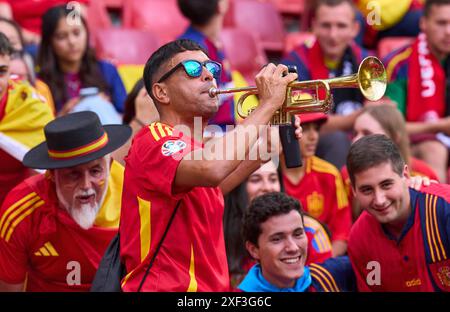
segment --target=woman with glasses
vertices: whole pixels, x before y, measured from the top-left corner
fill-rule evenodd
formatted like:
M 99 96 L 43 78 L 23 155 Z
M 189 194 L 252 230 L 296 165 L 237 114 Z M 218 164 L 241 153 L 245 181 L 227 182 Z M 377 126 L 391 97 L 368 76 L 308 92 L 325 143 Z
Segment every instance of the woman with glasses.
M 70 112 L 80 99 L 80 89 L 90 87 L 94 87 L 112 103 L 117 111 L 122 113 L 126 92 L 124 86 L 116 68 L 108 62 L 97 60 L 92 49 L 89 48 L 89 32 L 84 18 L 80 16 L 75 20 L 71 17 L 74 13 L 63 6 L 58 6 L 49 10 L 44 14 L 42 22 L 42 39 L 38 57 L 39 77 L 49 85 L 55 102 L 56 112 L 60 115 Z

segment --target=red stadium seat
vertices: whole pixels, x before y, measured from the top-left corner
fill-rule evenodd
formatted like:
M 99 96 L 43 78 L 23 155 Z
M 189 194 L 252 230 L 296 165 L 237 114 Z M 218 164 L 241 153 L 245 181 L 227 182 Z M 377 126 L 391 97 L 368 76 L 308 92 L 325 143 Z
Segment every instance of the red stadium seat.
M 377 51 L 377 55 L 382 59 L 388 55 L 391 52 L 395 50 L 411 43 L 415 40 L 415 37 L 387 37 L 382 39 L 381 39 L 379 43 L 378 44 Z
M 308 32 L 291 32 L 286 35 L 285 47 L 284 51 L 285 53 L 289 53 L 291 51 L 297 46 L 304 43 L 305 42 L 312 42 L 315 40 L 315 36 L 312 33 Z
M 274 3 L 280 13 L 284 14 L 295 15 L 302 15 L 304 11 L 305 7 L 305 4 L 306 0 L 270 0 L 270 2 Z
M 103 2 L 103 3 L 107 8 L 118 9 L 122 9 L 125 2 L 125 0 L 94 0 L 97 2 Z
M 113 26 L 110 19 L 105 5 L 100 1 L 90 1 L 86 11 L 86 18 L 89 30 L 91 34 L 91 44 L 95 44 L 93 38 L 95 34 L 98 29 L 109 28 Z
M 273 3 L 269 2 L 262 2 L 255 0 L 241 0 L 232 2 L 224 22 L 225 27 L 233 27 L 245 29 L 259 38 L 264 49 L 270 51 L 275 51 L 279 52 L 283 51 L 284 46 L 285 34 L 282 18 Z
M 163 44 L 173 40 L 184 32 L 189 23 L 179 10 L 177 5 L 177 1 L 171 0 L 128 0 L 124 2 L 123 15 L 123 23 L 124 27 L 141 29 L 151 31 L 160 38 L 160 42 Z
M 132 29 L 111 28 L 109 29 L 99 29 L 96 34 L 95 39 L 96 53 L 98 58 L 104 59 L 108 60 L 117 65 L 120 64 L 145 64 L 151 54 L 159 48 L 159 41 L 153 34 L 147 31 Z
M 258 73 L 262 66 L 268 62 L 264 50 L 256 38 L 250 33 L 244 29 L 234 28 L 227 28 L 222 31 L 221 36 L 226 56 L 233 70 L 239 71 L 246 79 L 248 83 L 253 84 L 255 75 Z

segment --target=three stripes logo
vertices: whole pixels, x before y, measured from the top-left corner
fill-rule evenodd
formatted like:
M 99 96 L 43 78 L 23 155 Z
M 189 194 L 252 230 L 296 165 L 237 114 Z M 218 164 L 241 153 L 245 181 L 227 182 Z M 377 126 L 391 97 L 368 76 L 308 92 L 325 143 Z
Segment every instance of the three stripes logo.
M 59 255 L 56 250 L 50 242 L 46 242 L 38 251 L 33 254 L 36 256 L 59 256 Z
M 9 207 L 5 212 L 0 220 L 0 237 L 8 243 L 17 225 L 21 222 L 35 210 L 46 203 L 34 192 L 24 197 Z

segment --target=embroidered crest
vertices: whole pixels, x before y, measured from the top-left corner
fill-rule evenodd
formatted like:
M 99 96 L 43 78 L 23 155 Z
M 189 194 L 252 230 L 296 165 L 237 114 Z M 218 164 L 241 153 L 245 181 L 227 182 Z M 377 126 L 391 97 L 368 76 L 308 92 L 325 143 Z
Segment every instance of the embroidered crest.
M 162 154 L 165 156 L 170 156 L 186 148 L 186 143 L 180 140 L 175 141 L 173 140 L 168 140 L 162 145 L 161 150 Z
M 307 210 L 310 214 L 312 217 L 316 218 L 320 217 L 323 212 L 324 208 L 324 197 L 323 195 L 316 192 L 313 192 L 313 193 L 307 196 Z
M 449 287 L 450 285 L 450 267 L 446 266 L 439 268 L 437 274 L 440 281 L 443 286 L 445 286 Z

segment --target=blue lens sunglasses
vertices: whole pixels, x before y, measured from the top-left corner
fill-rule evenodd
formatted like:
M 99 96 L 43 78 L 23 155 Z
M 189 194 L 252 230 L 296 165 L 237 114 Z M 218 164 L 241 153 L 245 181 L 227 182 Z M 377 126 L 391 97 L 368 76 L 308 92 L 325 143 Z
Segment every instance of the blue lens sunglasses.
M 158 81 L 159 84 L 169 77 L 177 70 L 181 67 L 183 67 L 186 73 L 189 77 L 196 78 L 200 77 L 202 73 L 204 67 L 213 75 L 216 80 L 219 80 L 221 73 L 222 67 L 220 63 L 213 61 L 209 60 L 202 62 L 195 60 L 186 60 L 181 62 L 174 67 L 162 76 Z

